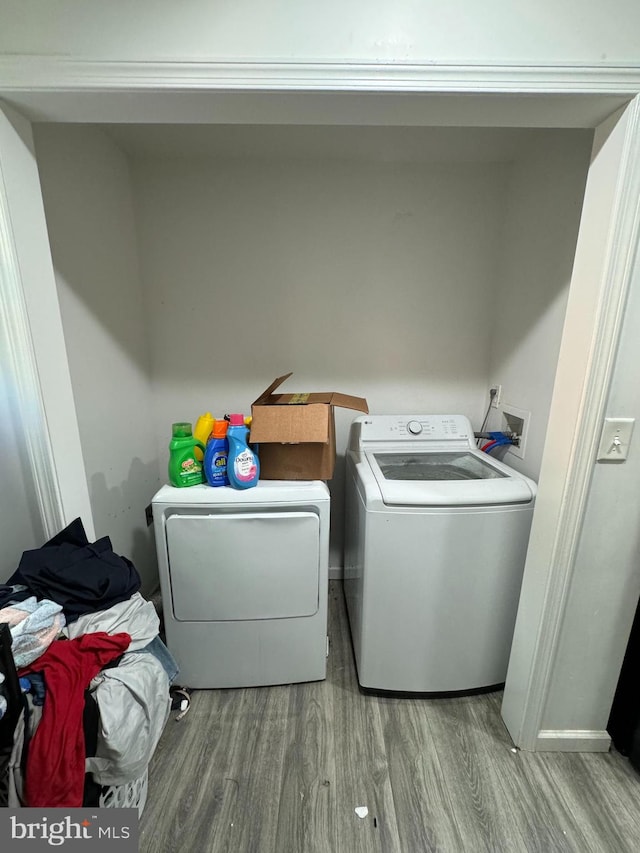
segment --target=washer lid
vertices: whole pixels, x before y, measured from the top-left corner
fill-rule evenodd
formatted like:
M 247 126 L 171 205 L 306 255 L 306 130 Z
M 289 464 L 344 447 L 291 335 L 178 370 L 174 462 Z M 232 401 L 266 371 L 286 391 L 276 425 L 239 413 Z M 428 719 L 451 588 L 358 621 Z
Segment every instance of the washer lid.
M 527 480 L 502 464 L 477 451 L 444 451 L 438 452 L 402 450 L 394 451 L 370 451 L 365 454 L 381 491 L 383 502 L 387 505 L 445 506 L 465 506 L 522 503 L 528 503 L 534 498 L 534 492 Z

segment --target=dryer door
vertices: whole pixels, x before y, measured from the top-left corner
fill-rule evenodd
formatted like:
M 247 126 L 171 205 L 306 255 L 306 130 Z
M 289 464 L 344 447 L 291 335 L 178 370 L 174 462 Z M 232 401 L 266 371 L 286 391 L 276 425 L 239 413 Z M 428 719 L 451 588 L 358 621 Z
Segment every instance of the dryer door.
M 166 520 L 166 533 L 173 616 L 180 621 L 237 621 L 309 616 L 317 612 L 319 605 L 319 517 L 311 512 L 278 512 L 207 515 L 171 515 Z

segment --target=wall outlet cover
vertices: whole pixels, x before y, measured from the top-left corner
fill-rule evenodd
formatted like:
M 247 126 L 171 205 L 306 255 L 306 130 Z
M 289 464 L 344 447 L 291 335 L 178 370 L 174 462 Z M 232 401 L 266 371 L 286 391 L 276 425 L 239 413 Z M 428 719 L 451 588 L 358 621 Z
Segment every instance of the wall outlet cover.
M 623 462 L 627 459 L 635 418 L 614 418 L 606 417 L 604 422 L 597 454 L 597 461 Z

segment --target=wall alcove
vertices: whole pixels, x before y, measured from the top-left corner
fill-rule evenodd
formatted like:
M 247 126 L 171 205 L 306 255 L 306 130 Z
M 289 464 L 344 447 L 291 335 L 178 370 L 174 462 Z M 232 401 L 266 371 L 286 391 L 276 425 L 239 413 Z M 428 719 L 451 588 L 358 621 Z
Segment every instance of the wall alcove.
M 44 460 L 42 501 L 54 520 L 78 509 L 123 549 L 138 556 L 151 584 L 154 559 L 143 510 L 162 477 L 168 426 L 177 416 L 194 419 L 204 409 L 245 409 L 272 377 L 291 368 L 298 390 L 323 387 L 366 396 L 373 411 L 459 411 L 480 423 L 490 383 L 502 383 L 506 401 L 532 413 L 527 456 L 505 460 L 541 481 L 505 703 L 505 719 L 517 745 L 530 748 L 607 748 L 601 707 L 569 723 L 543 724 L 570 590 L 581 582 L 573 564 L 593 473 L 590 455 L 607 397 L 631 274 L 630 258 L 637 228 L 625 194 L 636 186 L 637 110 L 628 93 L 556 94 L 539 89 L 525 94 L 394 92 L 264 92 L 140 91 L 128 84 L 130 91 L 44 91 L 35 87 L 11 93 L 0 136 L 0 161 L 5 179 L 2 215 L 11 222 L 14 285 L 20 288 L 30 331 L 23 339 L 37 369 L 48 430 L 44 443 L 34 437 L 32 453 Z M 341 476 L 334 483 L 333 565 L 339 566 Z M 624 613 L 608 658 L 621 660 L 632 614 Z M 605 682 L 604 665 L 596 675 L 586 666 L 580 676 L 593 693 Z M 338 414 L 339 451 L 344 449 L 349 414 Z M 225 370 L 218 368 L 220 351 L 233 354 Z

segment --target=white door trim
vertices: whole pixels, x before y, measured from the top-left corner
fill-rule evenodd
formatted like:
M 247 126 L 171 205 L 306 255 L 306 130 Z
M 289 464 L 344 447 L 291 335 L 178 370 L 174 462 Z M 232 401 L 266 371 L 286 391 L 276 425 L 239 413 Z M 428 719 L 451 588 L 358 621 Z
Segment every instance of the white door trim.
M 539 66 L 513 65 L 489 66 L 478 65 L 340 62 L 300 62 L 102 61 L 40 56 L 0 56 L 0 96 L 32 121 L 194 123 L 395 125 L 460 125 L 522 127 L 594 127 L 640 92 L 640 67 L 617 64 L 597 66 L 562 64 Z
M 440 63 L 424 64 L 399 61 L 387 63 L 352 61 L 180 61 L 95 60 L 44 56 L 0 56 L 0 91 L 17 93 L 32 90 L 55 92 L 87 92 L 143 89 L 152 92 L 208 90 L 245 91 L 389 91 L 513 93 L 634 94 L 640 90 L 640 67 L 618 63 L 595 66 L 576 63 L 557 63 L 542 65 L 507 64 L 497 65 Z
M 21 114 L 0 105 L 0 268 L 0 302 L 6 327 L 5 334 L 11 348 L 9 378 L 16 383 L 15 395 L 19 405 L 18 418 L 22 427 L 45 534 L 51 536 L 76 517 L 81 517 L 88 536 L 93 538 L 94 528 L 63 330 L 30 123 Z
M 542 496 L 534 518 L 521 599 L 503 704 L 503 716 L 516 746 L 527 750 L 558 749 L 575 750 L 578 741 L 587 749 L 587 733 L 581 733 L 577 741 L 574 731 L 548 733 L 542 730 L 546 703 L 559 645 L 565 609 L 575 568 L 575 559 L 591 483 L 601 426 L 613 373 L 640 232 L 640 96 L 635 99 L 619 119 L 621 136 L 619 152 L 613 151 L 607 182 L 615 177 L 606 229 L 592 254 L 593 236 L 583 222 L 576 252 L 574 278 L 591 279 L 592 300 L 590 305 L 571 304 L 575 294 L 570 295 L 540 479 Z M 600 751 L 607 732 L 594 731 L 591 751 Z M 613 118 L 602 130 L 603 140 L 617 123 Z M 555 478 L 550 499 L 545 502 L 545 486 Z M 582 370 L 576 359 L 584 358 Z M 580 335 L 583 347 L 575 346 Z
M 0 321 L 3 325 L 3 336 L 7 342 L 8 380 L 15 384 L 15 398 L 19 406 L 18 421 L 25 426 L 24 436 L 31 470 L 38 473 L 33 479 L 36 496 L 45 534 L 51 538 L 63 525 L 63 511 L 54 455 L 46 423 L 46 416 L 24 296 L 16 244 L 11 223 L 10 208 L 3 173 L 3 162 L 0 156 L 0 274 Z

